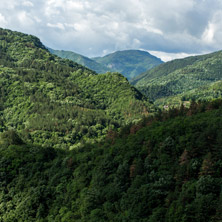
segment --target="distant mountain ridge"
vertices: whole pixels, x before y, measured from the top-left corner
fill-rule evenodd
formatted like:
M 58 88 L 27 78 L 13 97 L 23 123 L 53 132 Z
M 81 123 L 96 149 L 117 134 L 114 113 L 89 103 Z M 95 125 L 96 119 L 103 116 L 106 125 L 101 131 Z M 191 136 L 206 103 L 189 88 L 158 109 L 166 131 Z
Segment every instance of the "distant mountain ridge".
M 213 93 L 210 89 L 212 84 L 218 81 L 222 80 L 222 51 L 216 52 L 204 55 L 188 57 L 183 59 L 178 59 L 159 65 L 159 66 L 145 72 L 130 81 L 135 86 L 149 98 L 154 101 L 161 100 L 163 104 L 170 97 L 177 97 L 177 101 L 182 99 L 191 100 L 192 98 L 197 99 L 204 99 L 204 95 L 203 90 L 207 90 L 207 95 L 210 96 L 209 93 L 210 91 L 212 96 L 208 98 L 218 98 L 217 94 Z M 194 90 L 196 92 L 195 95 L 193 94 Z M 202 93 L 196 93 L 200 91 Z
M 55 49 L 48 48 L 48 49 L 51 53 L 56 55 L 60 57 L 65 59 L 69 59 L 75 62 L 91 69 L 92 70 L 96 71 L 98 73 L 105 73 L 112 70 L 110 70 L 110 69 L 95 61 L 87 57 L 71 51 L 57 50 L 53 50 Z
M 118 51 L 107 55 L 103 57 L 99 57 L 93 58 L 92 59 L 97 62 L 104 65 L 104 66 L 113 70 L 114 71 L 122 73 L 126 78 L 131 79 L 142 73 L 155 67 L 163 63 L 164 62 L 160 59 L 156 57 L 145 51 L 137 50 L 126 50 L 122 51 Z
M 105 73 L 109 71 L 118 72 L 124 75 L 127 79 L 131 79 L 144 72 L 158 65 L 163 63 L 160 59 L 156 57 L 145 51 L 137 50 L 130 50 L 118 51 L 107 55 L 103 57 L 89 58 L 81 55 L 74 52 L 61 50 L 57 50 L 49 49 L 50 52 L 62 58 L 66 58 L 85 66 L 99 73 Z

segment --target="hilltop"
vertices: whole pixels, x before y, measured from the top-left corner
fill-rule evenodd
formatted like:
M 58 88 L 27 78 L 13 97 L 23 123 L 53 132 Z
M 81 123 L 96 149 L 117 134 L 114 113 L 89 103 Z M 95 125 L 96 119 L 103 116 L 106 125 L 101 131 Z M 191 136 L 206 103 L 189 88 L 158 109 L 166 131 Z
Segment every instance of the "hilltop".
M 56 50 L 49 48 L 48 49 L 51 53 L 56 55 L 62 58 L 71 60 L 88 68 L 96 72 L 102 74 L 100 73 L 105 73 L 112 70 L 93 60 L 87 57 L 71 51 L 60 50 Z
M 122 73 L 126 78 L 131 79 L 135 77 L 145 71 L 150 69 L 163 63 L 160 59 L 156 57 L 145 51 L 137 50 L 125 50 L 123 51 L 118 51 L 107 55 L 103 57 L 99 57 L 93 58 L 92 59 L 106 67 L 114 71 L 116 71 Z
M 141 119 L 143 115 L 147 115 L 152 110 L 152 106 L 140 92 L 130 85 L 126 78 L 117 73 L 110 73 L 98 75 L 93 71 L 83 66 L 69 60 L 62 59 L 50 53 L 40 41 L 37 37 L 17 32 L 13 32 L 9 30 L 0 29 L 0 96 L 1 128 L 14 129 L 18 130 L 26 141 L 44 146 L 48 146 L 64 148 L 69 148 L 75 145 L 79 145 L 85 141 L 94 141 L 105 136 L 109 129 L 115 129 L 127 123 Z

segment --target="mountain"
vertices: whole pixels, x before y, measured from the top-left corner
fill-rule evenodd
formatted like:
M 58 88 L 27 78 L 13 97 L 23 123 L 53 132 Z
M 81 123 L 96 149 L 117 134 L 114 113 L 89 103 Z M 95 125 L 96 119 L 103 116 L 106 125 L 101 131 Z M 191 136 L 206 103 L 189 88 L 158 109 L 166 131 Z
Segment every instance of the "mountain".
M 4 132 L 0 136 L 0 221 L 9 222 L 15 221 L 30 222 L 41 222 L 45 221 L 54 222 L 60 221 L 69 222 L 95 222 L 99 221 L 114 222 L 192 222 L 218 222 L 222 220 L 222 192 L 221 188 L 222 180 L 222 152 L 221 148 L 222 140 L 222 100 L 209 103 L 198 103 L 193 102 L 191 108 L 187 109 L 183 107 L 160 113 L 153 117 L 147 118 L 135 125 L 130 125 L 123 128 L 120 133 L 110 132 L 105 140 L 95 144 L 86 144 L 81 148 L 68 151 L 59 149 L 45 148 L 31 144 L 25 144 L 17 134 L 11 130 Z
M 100 57 L 92 58 L 93 60 L 114 71 L 122 73 L 127 79 L 130 79 L 145 71 L 154 67 L 162 63 L 163 63 L 160 59 L 152 55 L 145 51 L 137 50 L 127 50 L 123 51 L 118 51 L 111 54 L 109 54 L 103 57 Z
M 50 53 L 40 41 L 39 39 L 33 36 L 8 30 L 0 29 L 0 125 L 0 130 L 10 129 L 14 129 L 18 131 L 26 142 L 33 144 L 38 144 L 45 147 L 52 146 L 50 147 L 68 149 L 90 141 L 94 142 L 98 139 L 103 138 L 109 130 L 118 128 L 132 121 L 137 121 L 152 111 L 153 107 L 141 93 L 128 83 L 126 78 L 117 73 L 110 73 L 99 75 L 89 69 L 71 61 L 62 59 Z
M 155 109 L 137 89 L 130 85 L 126 78 L 116 72 L 98 75 L 93 71 L 72 61 L 52 55 L 36 37 L 0 28 L 0 222 L 21 222 L 95 222 L 99 221 L 114 222 L 191 222 L 215 222 L 222 221 L 222 148 L 222 99 L 196 102 L 192 99 L 189 109 L 182 104 L 179 108 L 172 108 L 168 110 Z M 221 54 L 217 52 L 206 59 L 180 66 L 179 70 L 170 66 L 167 76 L 172 74 L 175 79 L 182 69 L 189 77 L 197 77 L 199 71 L 200 81 L 215 80 L 221 70 L 219 61 Z M 202 85 L 205 92 L 221 94 L 222 80 Z M 195 95 L 199 86 L 191 89 Z M 191 70 L 195 76 L 190 75 Z M 196 82 L 190 78 L 191 83 Z
M 49 48 L 48 49 L 51 53 L 56 55 L 62 58 L 71 60 L 88 68 L 97 72 L 98 73 L 105 73 L 109 71 L 111 71 L 112 70 L 95 61 L 87 57 L 81 55 L 74 52 L 61 50 L 56 50 Z
M 186 91 L 183 93 L 171 96 L 165 97 L 155 100 L 155 105 L 161 107 L 164 105 L 165 107 L 168 106 L 168 108 L 171 107 L 177 107 L 181 105 L 182 104 L 187 107 L 189 107 L 192 101 L 195 100 L 195 101 L 204 100 L 210 101 L 214 99 L 221 98 L 222 98 L 222 80 L 207 84 L 191 90 Z
M 175 60 L 159 65 L 159 66 L 147 71 L 133 79 L 131 83 L 135 86 L 149 98 L 157 103 L 161 103 L 164 104 L 166 100 L 170 97 L 174 97 L 177 101 L 176 103 L 178 104 L 178 100 L 205 99 L 205 89 L 210 97 L 208 89 L 212 88 L 212 84 L 222 80 L 222 50 L 217 52 L 205 55 L 189 57 L 184 59 L 179 59 Z M 218 98 L 218 94 L 211 90 L 211 94 L 212 98 Z
M 89 68 L 99 73 L 105 73 L 110 71 L 114 72 L 118 72 L 124 75 L 127 79 L 131 79 L 139 74 L 160 64 L 163 63 L 160 59 L 152 55 L 147 52 L 138 50 L 132 50 L 118 51 L 114 53 L 106 55 L 107 56 L 101 57 L 91 58 L 91 59 L 76 53 L 68 51 L 60 50 L 54 50 L 49 48 L 50 52 L 62 58 L 69 59 L 73 61 Z

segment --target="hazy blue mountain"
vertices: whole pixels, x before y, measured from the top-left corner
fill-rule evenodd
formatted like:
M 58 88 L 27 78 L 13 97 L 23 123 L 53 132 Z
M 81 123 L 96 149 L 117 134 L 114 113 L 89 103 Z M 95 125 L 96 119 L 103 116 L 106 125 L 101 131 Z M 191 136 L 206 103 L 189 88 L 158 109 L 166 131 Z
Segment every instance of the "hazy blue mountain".
M 99 57 L 93 58 L 92 59 L 98 63 L 99 63 L 112 70 L 112 71 L 116 71 L 122 73 L 126 78 L 131 79 L 144 72 L 154 67 L 163 63 L 160 59 L 156 57 L 145 51 L 137 50 L 126 50 L 122 51 L 118 51 L 107 55 L 103 57 Z
M 163 63 L 160 59 L 152 55 L 147 52 L 139 50 L 132 50 L 118 51 L 114 53 L 109 54 L 103 57 L 89 58 L 81 55 L 74 52 L 61 50 L 55 50 L 48 48 L 51 53 L 56 55 L 62 58 L 69 59 L 95 71 L 98 73 L 105 73 L 109 71 L 118 72 L 122 74 L 127 78 L 130 79 L 162 63 Z
M 56 55 L 60 57 L 65 59 L 69 59 L 75 62 L 93 70 L 97 72 L 98 73 L 106 73 L 107 71 L 111 71 L 110 69 L 95 61 L 89 58 L 74 52 L 70 51 L 58 50 L 56 50 L 49 48 L 48 49 L 51 53 Z

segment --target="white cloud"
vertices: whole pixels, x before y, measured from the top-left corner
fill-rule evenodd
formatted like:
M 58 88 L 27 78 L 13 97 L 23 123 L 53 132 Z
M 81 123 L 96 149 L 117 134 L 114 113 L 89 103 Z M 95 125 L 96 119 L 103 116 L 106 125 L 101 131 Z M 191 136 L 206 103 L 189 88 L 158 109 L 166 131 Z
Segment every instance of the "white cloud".
M 7 24 L 7 22 L 4 16 L 0 13 L 0 25 L 1 27 L 5 27 Z
M 65 30 L 65 26 L 61 23 L 51 24 L 52 23 L 47 23 L 47 26 L 51 28 L 57 28 L 63 30 Z
M 1 2 L 0 6 L 0 10 L 14 10 L 18 4 L 18 1 L 16 0 L 8 0 L 4 1 L 4 3 Z
M 83 3 L 79 1 L 75 2 L 75 1 L 68 0 L 65 5 L 65 9 L 78 11 L 83 11 L 84 7 L 84 4 Z
M 179 53 L 169 53 L 158 51 L 149 51 L 150 54 L 154 55 L 159 58 L 161 58 L 161 60 L 165 62 L 170 61 L 174 59 L 179 59 L 191 56 L 194 56 L 198 54 Z M 205 53 L 207 53 L 206 51 Z
M 30 1 L 23 1 L 22 5 L 28 7 L 33 7 L 35 5 Z
M 202 36 L 202 40 L 206 43 L 212 44 L 214 43 L 218 44 L 218 43 L 222 44 L 222 10 L 218 11 L 217 11 L 212 18 L 208 23 L 208 25 L 205 30 Z
M 204 32 L 202 37 L 203 39 L 206 43 L 210 43 L 213 42 L 214 37 L 215 33 L 215 24 L 211 23 L 209 23 L 208 26 Z
M 184 53 L 189 55 L 209 51 L 219 50 L 222 44 L 222 0 L 154 0 L 107 0 L 105 1 L 99 0 L 8 0 L 4 4 L 0 4 L 0 26 L 36 35 L 48 46 L 58 49 L 63 49 L 72 50 L 90 56 L 95 56 L 100 55 L 118 50 L 137 48 L 142 48 L 146 50 L 172 53 L 164 56 L 167 58 L 175 57 Z
M 18 13 L 18 17 L 17 17 L 20 22 L 21 23 L 26 25 L 28 23 L 32 23 L 32 19 L 30 18 L 29 17 L 26 11 L 22 11 Z

